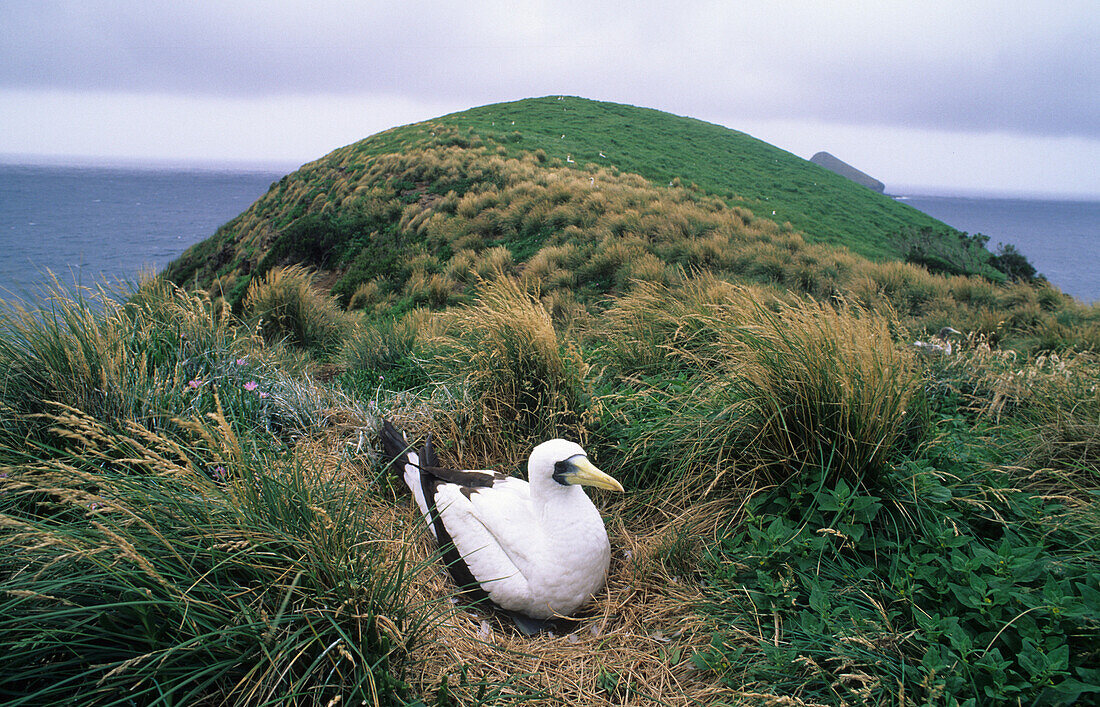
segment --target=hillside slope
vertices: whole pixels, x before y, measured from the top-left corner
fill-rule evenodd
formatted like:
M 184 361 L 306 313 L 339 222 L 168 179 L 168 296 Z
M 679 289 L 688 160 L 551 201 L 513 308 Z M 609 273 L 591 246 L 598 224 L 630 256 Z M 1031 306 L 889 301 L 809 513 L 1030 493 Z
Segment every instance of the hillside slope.
M 485 106 L 390 130 L 337 150 L 283 178 L 246 211 L 168 266 L 166 273 L 171 280 L 215 288 L 238 302 L 254 274 L 279 264 L 302 262 L 327 273 L 346 303 L 358 287 L 380 276 L 389 277 L 389 290 L 402 287 L 392 272 L 420 257 L 426 277 L 444 271 L 457 250 L 477 260 L 489 248 L 504 246 L 515 261 L 525 261 L 569 226 L 575 226 L 574 240 L 582 243 L 607 237 L 607 229 L 652 243 L 658 240 L 654 203 L 663 199 L 671 206 L 734 215 L 736 229 L 798 234 L 810 243 L 844 246 L 854 253 L 876 260 L 904 257 L 890 237 L 904 231 L 951 232 L 945 225 L 906 205 L 871 192 L 809 162 L 742 133 L 708 123 L 647 109 L 570 97 L 547 97 Z M 644 205 L 654 223 L 608 222 L 610 212 L 629 213 Z M 686 234 L 696 239 L 718 227 L 693 212 Z M 625 202 L 592 201 L 586 188 L 618 192 Z M 681 266 L 700 265 L 692 259 L 665 253 Z

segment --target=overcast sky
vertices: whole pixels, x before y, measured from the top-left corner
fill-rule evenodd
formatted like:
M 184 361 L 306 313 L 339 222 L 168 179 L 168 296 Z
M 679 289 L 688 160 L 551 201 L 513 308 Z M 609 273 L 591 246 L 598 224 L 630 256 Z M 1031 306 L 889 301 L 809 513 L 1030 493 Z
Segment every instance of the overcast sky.
M 0 5 L 0 154 L 273 163 L 287 169 L 383 129 L 487 103 L 562 93 L 656 108 L 739 129 L 806 158 L 823 149 L 886 182 L 891 191 L 920 186 L 943 192 L 994 191 L 1100 196 L 1100 9 L 1096 2 L 882 2 L 606 2 L 595 0 L 400 2 L 121 0 L 1 0 Z

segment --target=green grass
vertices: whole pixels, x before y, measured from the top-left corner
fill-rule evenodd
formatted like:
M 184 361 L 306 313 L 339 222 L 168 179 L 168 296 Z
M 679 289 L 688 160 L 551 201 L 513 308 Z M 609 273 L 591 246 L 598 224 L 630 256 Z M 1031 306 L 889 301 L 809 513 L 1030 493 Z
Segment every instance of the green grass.
M 1100 316 L 1041 282 L 1006 282 L 1004 274 L 991 268 L 983 238 L 941 232 L 940 226 L 918 212 L 830 173 L 734 131 L 654 111 L 578 99 L 549 98 L 488 106 L 385 132 L 337 150 L 285 177 L 243 214 L 172 263 L 164 274 L 174 282 L 203 287 L 214 300 L 224 299 L 237 314 L 244 312 L 247 294 L 285 267 L 309 267 L 338 302 L 373 317 L 396 319 L 419 308 L 438 310 L 471 303 L 497 276 L 523 274 L 528 287 L 554 299 L 556 315 L 593 314 L 643 281 L 675 285 L 694 272 L 709 272 L 729 280 L 803 293 L 823 301 L 839 297 L 878 310 L 897 310 L 915 335 L 950 325 L 1026 344 L 1025 350 L 1095 345 L 1100 338 Z M 308 336 L 311 305 L 293 316 L 264 318 L 267 335 Z M 661 165 L 670 158 L 700 170 L 668 187 Z M 621 140 L 623 166 L 598 157 L 605 140 Z M 774 202 L 745 195 L 774 181 L 788 186 Z M 330 307 L 311 320 L 338 336 L 340 316 Z M 493 130 L 512 121 L 529 127 L 518 136 Z M 572 139 L 573 164 L 553 152 Z
M 584 169 L 587 163 L 641 175 L 660 186 L 678 179 L 683 186 L 696 185 L 700 192 L 719 196 L 733 205 L 743 205 L 759 217 L 791 225 L 811 241 L 843 246 L 868 257 L 899 257 L 886 242 L 888 236 L 908 228 L 933 228 L 945 232 L 951 229 L 915 209 L 853 183 L 792 154 L 736 130 L 651 109 L 572 97 L 549 96 L 480 107 L 438 118 L 438 122 L 483 134 L 504 145 L 510 154 L 543 150 L 550 160 L 574 159 L 573 168 Z
M 728 206 L 743 209 L 745 224 L 777 224 L 801 234 L 811 243 L 842 246 L 870 259 L 905 258 L 908 252 L 893 236 L 905 232 L 953 233 L 947 226 L 908 206 L 864 188 L 800 158 L 734 130 L 649 109 L 575 98 L 548 97 L 486 106 L 387 131 L 335 151 L 283 178 L 247 211 L 180 256 L 165 271 L 174 282 L 202 286 L 238 305 L 250 278 L 275 266 L 299 263 L 343 274 L 333 290 L 346 304 L 358 286 L 381 275 L 398 275 L 402 283 L 416 274 L 409 262 L 422 254 L 450 259 L 449 244 L 422 231 L 427 211 L 453 213 L 455 200 L 490 187 L 504 188 L 510 180 L 498 162 L 503 158 L 528 160 L 544 171 L 572 169 L 579 183 L 638 175 L 651 187 L 674 187 L 687 200 L 719 199 Z M 536 212 L 512 233 L 506 228 L 496 244 L 507 243 L 519 261 L 525 261 L 569 221 Z M 481 232 L 501 224 L 481 222 L 473 227 Z

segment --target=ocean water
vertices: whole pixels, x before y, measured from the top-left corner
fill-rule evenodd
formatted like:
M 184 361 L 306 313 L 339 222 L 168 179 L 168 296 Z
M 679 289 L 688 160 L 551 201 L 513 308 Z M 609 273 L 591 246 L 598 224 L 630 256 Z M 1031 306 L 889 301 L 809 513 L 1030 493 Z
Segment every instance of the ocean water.
M 161 270 L 189 246 L 209 236 L 261 196 L 283 173 L 267 171 L 148 168 L 37 166 L 0 164 L 0 297 L 33 299 L 52 271 L 62 282 L 90 286 L 100 283 L 134 282 L 143 270 Z
M 283 171 L 0 165 L 0 297 L 33 297 L 38 287 L 48 280 L 47 269 L 66 282 L 87 285 L 103 282 L 134 281 L 142 270 L 160 270 L 189 246 L 213 234 L 217 228 L 247 208 L 283 175 Z M 1001 241 L 1015 246 L 1051 281 L 1066 292 L 1086 302 L 1100 301 L 1100 201 L 1071 201 L 912 195 L 898 198 L 960 230 L 989 235 L 991 248 Z
M 1014 198 L 987 198 L 914 195 L 900 198 L 906 203 L 957 229 L 971 234 L 980 233 L 990 237 L 988 248 L 995 251 L 999 243 L 1012 244 L 1051 282 L 1067 293 L 1087 303 L 1100 301 L 1100 201 L 1068 200 L 1049 200 Z

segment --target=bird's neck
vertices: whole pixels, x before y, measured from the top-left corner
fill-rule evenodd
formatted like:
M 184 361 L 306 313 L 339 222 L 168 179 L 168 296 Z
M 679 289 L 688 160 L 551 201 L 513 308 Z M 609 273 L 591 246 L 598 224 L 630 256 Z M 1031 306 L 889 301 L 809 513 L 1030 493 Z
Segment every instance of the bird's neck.
M 553 528 L 559 528 L 564 525 L 572 525 L 583 520 L 588 520 L 592 513 L 598 513 L 581 486 L 563 486 L 555 484 L 558 488 L 552 490 L 548 493 L 539 494 L 535 503 L 535 511 L 538 516 L 539 523 L 548 531 Z

